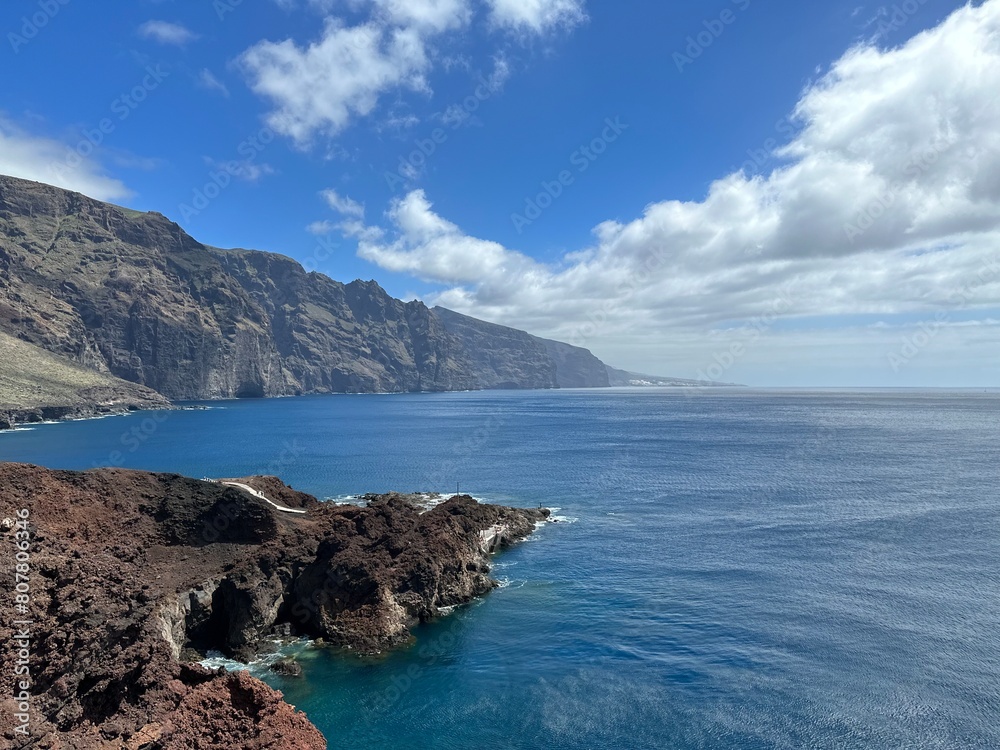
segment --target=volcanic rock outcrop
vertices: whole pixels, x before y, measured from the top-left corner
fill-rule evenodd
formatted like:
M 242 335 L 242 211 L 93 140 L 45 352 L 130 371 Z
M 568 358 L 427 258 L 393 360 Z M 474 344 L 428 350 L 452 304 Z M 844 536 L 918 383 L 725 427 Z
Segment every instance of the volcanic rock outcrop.
M 269 477 L 239 480 L 284 507 L 307 511 L 303 514 L 283 512 L 240 488 L 173 475 L 106 469 L 77 473 L 0 463 L 1 560 L 5 570 L 14 570 L 19 511 L 27 511 L 31 536 L 28 569 L 32 602 L 21 618 L 30 621 L 30 738 L 16 734 L 17 695 L 12 669 L 0 674 L 0 735 L 9 747 L 152 749 L 209 748 L 324 748 L 326 742 L 305 716 L 283 702 L 280 694 L 246 674 L 216 673 L 186 661 L 209 648 L 246 658 L 257 652 L 264 637 L 277 633 L 313 636 L 340 647 L 369 653 L 407 642 L 411 625 L 437 616 L 441 608 L 469 601 L 493 588 L 486 540 L 508 544 L 531 533 L 548 512 L 483 505 L 468 497 L 455 497 L 426 512 L 402 495 L 370 496 L 366 507 L 326 505 Z M 18 625 L 6 615 L 0 623 L 5 665 L 16 661 Z

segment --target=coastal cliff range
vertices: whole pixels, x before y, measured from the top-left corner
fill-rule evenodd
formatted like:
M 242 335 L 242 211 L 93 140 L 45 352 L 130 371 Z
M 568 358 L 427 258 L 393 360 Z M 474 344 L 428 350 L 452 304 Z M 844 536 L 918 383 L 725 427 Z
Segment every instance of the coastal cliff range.
M 248 250 L 222 250 L 201 244 L 161 214 L 133 211 L 40 183 L 0 175 L 0 331 L 69 362 L 153 390 L 174 401 L 328 393 L 452 391 L 507 388 L 607 387 L 609 376 L 590 351 L 535 338 L 526 333 L 391 297 L 374 281 L 339 282 L 318 273 L 307 273 L 299 263 L 282 255 Z
M 242 487 L 163 474 L 107 469 L 84 472 L 53 471 L 28 465 L 0 464 L 0 512 L 5 540 L 0 558 L 13 571 L 19 511 L 29 516 L 31 603 L 25 619 L 30 620 L 31 742 L 15 732 L 16 694 L 10 669 L 0 676 L 1 732 L 10 747 L 109 748 L 324 748 L 326 742 L 305 716 L 283 702 L 281 695 L 247 674 L 216 673 L 186 660 L 209 649 L 248 659 L 274 634 L 310 636 L 358 652 L 375 652 L 408 642 L 410 627 L 493 589 L 488 552 L 530 535 L 548 512 L 479 504 L 467 496 L 454 497 L 427 511 L 400 495 L 368 496 L 366 507 L 326 505 L 267 476 L 237 480 Z M 17 626 L 6 617 L 0 624 L 5 663 L 15 663 Z

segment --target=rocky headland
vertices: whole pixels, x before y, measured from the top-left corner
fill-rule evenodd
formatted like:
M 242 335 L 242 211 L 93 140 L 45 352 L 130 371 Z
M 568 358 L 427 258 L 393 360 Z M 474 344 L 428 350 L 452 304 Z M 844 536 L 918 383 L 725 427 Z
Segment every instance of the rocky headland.
M 30 737 L 16 733 L 17 696 L 12 669 L 0 672 L 0 732 L 5 746 L 80 749 L 325 748 L 326 741 L 304 715 L 283 701 L 281 695 L 246 673 L 214 672 L 193 662 L 211 648 L 242 659 L 252 658 L 274 634 L 310 636 L 336 647 L 369 654 L 407 643 L 413 625 L 439 616 L 443 608 L 465 603 L 497 586 L 490 576 L 490 551 L 529 536 L 548 512 L 484 505 L 458 495 L 426 511 L 404 495 L 367 496 L 365 507 L 325 504 L 268 476 L 233 480 L 251 489 L 171 475 L 109 469 L 81 472 L 53 471 L 29 465 L 0 464 L 0 522 L 4 539 L 0 554 L 5 570 L 15 570 L 19 513 L 28 512 L 31 607 L 21 618 L 30 621 Z M 6 615 L 0 625 L 5 664 L 16 663 L 20 625 Z

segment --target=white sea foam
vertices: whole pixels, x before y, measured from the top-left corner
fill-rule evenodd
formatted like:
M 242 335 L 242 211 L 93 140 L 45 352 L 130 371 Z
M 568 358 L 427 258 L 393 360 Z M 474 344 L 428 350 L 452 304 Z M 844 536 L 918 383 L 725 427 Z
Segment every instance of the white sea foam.
M 208 651 L 205 658 L 197 663 L 210 669 L 225 668 L 228 672 L 248 671 L 252 674 L 257 675 L 264 673 L 277 661 L 286 657 L 297 657 L 313 643 L 310 639 L 303 638 L 290 642 L 286 639 L 275 639 L 271 641 L 277 648 L 274 652 L 263 654 L 249 663 L 241 662 L 227 657 L 220 652 L 212 650 Z
M 358 495 L 340 495 L 336 496 L 332 496 L 324 498 L 323 501 L 338 505 L 358 505 L 363 503 Z
M 550 514 L 547 520 L 535 525 L 538 528 L 546 523 L 575 523 L 579 521 L 578 517 L 564 516 L 557 513 L 563 509 L 560 507 L 551 507 L 546 509 L 550 512 Z
M 512 579 L 508 577 L 502 577 L 497 579 L 498 581 L 498 589 L 506 589 L 510 588 L 514 589 L 518 589 L 522 587 L 526 584 L 525 580 Z
M 121 411 L 119 412 L 115 412 L 90 416 L 86 416 L 70 418 L 60 421 L 66 421 L 70 422 L 98 420 L 110 418 L 127 416 L 140 412 L 126 411 Z M 59 422 L 50 422 L 54 424 Z
M 103 414 L 98 414 L 86 416 L 68 417 L 62 419 L 48 420 L 43 420 L 36 422 L 15 423 L 14 426 L 2 432 L 30 431 L 35 429 L 40 426 L 60 425 L 75 422 L 86 422 L 100 420 L 117 417 L 123 417 L 135 414 L 142 413 L 142 411 L 120 411 Z
M 416 497 L 416 502 L 425 512 L 447 501 L 455 496 L 455 492 L 414 492 L 412 493 L 402 493 Z M 344 495 L 331 496 L 324 498 L 325 501 L 338 505 L 349 505 L 364 506 L 366 502 L 362 494 L 346 494 Z M 475 500 L 481 503 L 488 503 L 489 501 L 481 497 L 469 495 Z
M 198 662 L 201 666 L 211 669 L 225 668 L 226 670 L 231 672 L 246 671 L 251 669 L 251 665 L 228 658 L 218 651 L 209 651 L 204 659 Z

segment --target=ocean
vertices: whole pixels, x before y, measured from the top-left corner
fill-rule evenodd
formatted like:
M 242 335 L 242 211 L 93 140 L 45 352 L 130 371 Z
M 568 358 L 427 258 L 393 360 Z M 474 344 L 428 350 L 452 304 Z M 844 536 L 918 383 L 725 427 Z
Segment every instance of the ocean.
M 1000 391 L 621 390 L 320 397 L 213 403 L 203 410 L 145 413 L 0 433 L 0 459 L 75 469 L 114 465 L 208 477 L 274 473 L 296 488 L 336 501 L 370 491 L 462 491 L 494 503 L 553 507 L 560 520 L 495 560 L 503 588 L 435 623 L 418 628 L 413 646 L 377 659 L 352 658 L 320 650 L 303 651 L 304 678 L 292 679 L 261 673 L 324 732 L 332 748 L 622 748 L 998 748 L 1000 737 Z

